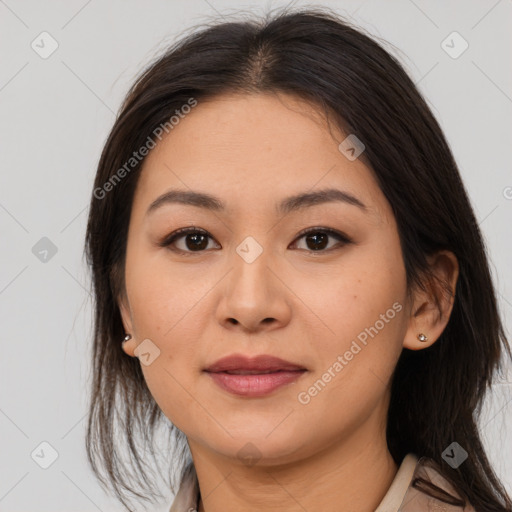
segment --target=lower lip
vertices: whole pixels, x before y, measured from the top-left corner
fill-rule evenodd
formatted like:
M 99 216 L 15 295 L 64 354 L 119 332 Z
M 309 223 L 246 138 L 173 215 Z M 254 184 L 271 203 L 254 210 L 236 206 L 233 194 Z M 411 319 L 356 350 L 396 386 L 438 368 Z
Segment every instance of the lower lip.
M 236 395 L 252 397 L 264 396 L 285 385 L 298 379 L 307 370 L 299 371 L 281 371 L 272 373 L 244 375 L 238 374 L 230 374 L 223 372 L 207 372 L 218 386 L 227 391 Z

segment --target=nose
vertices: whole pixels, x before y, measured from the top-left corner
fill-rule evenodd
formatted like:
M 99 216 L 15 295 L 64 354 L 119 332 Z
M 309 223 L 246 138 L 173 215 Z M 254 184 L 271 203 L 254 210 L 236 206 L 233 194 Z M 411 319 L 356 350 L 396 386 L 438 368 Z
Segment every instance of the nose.
M 289 288 L 283 282 L 283 276 L 275 262 L 263 252 L 256 260 L 249 263 L 237 254 L 234 255 L 232 269 L 223 281 L 223 285 L 219 291 L 221 295 L 216 312 L 217 319 L 226 329 L 239 329 L 245 333 L 262 331 L 270 331 L 284 326 L 290 321 L 291 313 L 291 301 Z

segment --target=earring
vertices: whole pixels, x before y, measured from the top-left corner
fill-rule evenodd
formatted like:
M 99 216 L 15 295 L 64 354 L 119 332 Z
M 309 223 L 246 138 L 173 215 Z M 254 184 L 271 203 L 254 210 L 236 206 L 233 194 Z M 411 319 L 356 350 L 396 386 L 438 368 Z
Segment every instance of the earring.
M 418 338 L 420 342 L 426 342 L 428 339 L 426 335 L 422 333 L 421 333 L 419 334 L 418 334 L 417 338 Z
M 129 334 L 127 334 L 123 340 L 122 343 L 124 343 L 132 338 L 133 337 Z

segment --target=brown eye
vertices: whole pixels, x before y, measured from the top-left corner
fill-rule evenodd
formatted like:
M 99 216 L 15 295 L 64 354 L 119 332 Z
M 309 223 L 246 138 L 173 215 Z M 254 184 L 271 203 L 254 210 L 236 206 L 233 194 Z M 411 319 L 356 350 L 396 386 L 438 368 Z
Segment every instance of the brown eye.
M 196 252 L 204 252 L 208 247 L 209 239 L 214 240 L 206 231 L 191 227 L 177 230 L 159 244 L 163 247 L 168 247 L 172 250 L 185 253 Z
M 208 245 L 208 236 L 201 233 L 192 233 L 184 235 L 185 244 L 188 249 L 193 251 L 198 250 L 204 250 Z
M 338 242 L 338 246 L 342 246 L 351 243 L 351 240 L 345 235 L 339 232 L 330 229 L 312 228 L 301 234 L 297 240 L 304 239 L 306 246 L 304 249 L 312 252 L 325 252 L 326 247 L 329 245 L 329 239 L 334 237 Z M 328 250 L 332 249 L 332 246 L 327 249 Z
M 172 233 L 162 241 L 158 245 L 180 253 L 187 254 L 204 252 L 209 249 L 209 241 L 214 240 L 208 232 L 194 227 L 190 227 L 180 229 Z M 296 246 L 298 240 L 304 239 L 306 247 L 298 248 L 311 252 L 327 252 L 332 249 L 352 243 L 352 240 L 344 234 L 340 232 L 325 228 L 311 228 L 302 232 L 293 245 Z M 337 240 L 337 244 L 330 244 L 330 239 Z M 221 247 L 217 243 L 217 249 Z

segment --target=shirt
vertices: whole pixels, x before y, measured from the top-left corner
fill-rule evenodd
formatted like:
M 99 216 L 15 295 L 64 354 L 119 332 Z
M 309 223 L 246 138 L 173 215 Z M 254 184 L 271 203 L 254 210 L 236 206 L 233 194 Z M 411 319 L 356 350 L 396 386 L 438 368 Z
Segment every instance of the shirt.
M 465 505 L 455 504 L 458 500 L 463 501 L 460 496 L 442 475 L 435 461 L 427 457 L 418 458 L 415 454 L 409 453 L 404 457 L 388 490 L 375 511 L 378 512 L 476 512 L 470 504 Z M 199 500 L 199 487 L 196 473 L 193 462 L 189 462 L 185 468 L 179 489 L 170 508 L 170 512 L 197 512 Z M 434 497 L 429 494 L 435 494 L 440 498 L 444 496 L 445 501 Z M 428 495 L 423 489 L 430 487 L 431 491 Z M 424 484 L 418 487 L 418 479 Z M 436 487 L 432 491 L 432 484 Z

